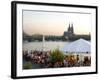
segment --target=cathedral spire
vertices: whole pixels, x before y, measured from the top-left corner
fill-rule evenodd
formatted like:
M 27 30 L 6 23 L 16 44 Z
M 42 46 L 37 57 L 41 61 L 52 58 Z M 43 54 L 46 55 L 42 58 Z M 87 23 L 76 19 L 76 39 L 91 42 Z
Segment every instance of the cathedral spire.
M 74 33 L 73 23 L 71 23 L 71 32 Z

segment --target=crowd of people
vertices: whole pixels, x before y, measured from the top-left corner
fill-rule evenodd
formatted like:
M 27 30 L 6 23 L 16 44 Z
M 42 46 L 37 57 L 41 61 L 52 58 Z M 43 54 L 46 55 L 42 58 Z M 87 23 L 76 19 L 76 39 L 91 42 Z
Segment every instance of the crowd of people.
M 33 51 L 27 52 L 29 51 L 23 51 L 23 59 L 27 61 L 30 61 L 35 64 L 45 65 L 41 67 L 45 67 L 45 66 L 49 61 L 49 57 L 50 57 L 49 53 L 51 52 L 47 51 Z
M 51 56 L 50 55 L 51 51 L 38 51 L 34 50 L 36 51 L 29 51 L 31 52 L 25 51 L 23 51 L 23 58 L 25 61 L 29 61 L 33 63 L 35 64 L 33 65 L 38 64 L 40 65 L 40 68 L 50 68 L 65 67 L 73 67 L 86 66 L 90 66 L 91 64 L 91 59 L 90 59 L 86 56 L 85 58 L 84 56 L 84 61 L 80 61 L 79 56 L 79 55 L 74 56 L 76 55 L 69 55 L 65 56 L 63 61 L 58 61 L 54 63 L 51 62 L 50 59 Z
M 67 55 L 64 60 L 64 65 L 67 67 L 75 67 L 86 66 L 90 66 L 91 64 L 91 58 L 87 57 L 89 56 L 84 56 L 84 60 L 81 59 L 79 55 Z

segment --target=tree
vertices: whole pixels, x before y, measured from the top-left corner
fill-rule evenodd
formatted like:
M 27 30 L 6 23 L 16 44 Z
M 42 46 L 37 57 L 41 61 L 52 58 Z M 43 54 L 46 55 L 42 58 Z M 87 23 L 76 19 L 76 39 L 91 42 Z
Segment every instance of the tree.
M 52 63 L 59 62 L 57 61 L 63 62 L 64 58 L 64 54 L 58 49 L 55 49 L 55 50 L 51 52 L 50 59 L 50 60 Z

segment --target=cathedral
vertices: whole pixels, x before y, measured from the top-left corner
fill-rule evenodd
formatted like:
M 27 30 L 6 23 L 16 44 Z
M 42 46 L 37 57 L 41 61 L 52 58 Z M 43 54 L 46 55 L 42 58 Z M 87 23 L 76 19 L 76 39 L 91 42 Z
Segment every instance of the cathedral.
M 69 24 L 68 30 L 63 32 L 65 33 L 64 34 L 63 33 L 64 37 L 69 37 L 74 35 L 74 31 L 73 24 Z

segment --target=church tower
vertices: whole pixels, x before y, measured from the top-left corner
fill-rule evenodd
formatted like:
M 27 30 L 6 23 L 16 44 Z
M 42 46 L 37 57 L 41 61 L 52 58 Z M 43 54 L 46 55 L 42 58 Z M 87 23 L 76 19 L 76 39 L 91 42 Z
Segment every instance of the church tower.
M 68 32 L 74 34 L 74 30 L 73 23 L 71 25 L 69 22 Z
M 67 31 L 66 32 L 65 30 L 63 35 L 67 38 L 69 38 L 69 37 L 74 35 L 74 31 L 73 22 L 71 25 L 69 22 L 69 26 Z
M 70 29 L 72 34 L 74 34 L 74 31 L 73 24 L 72 22 L 71 27 Z

